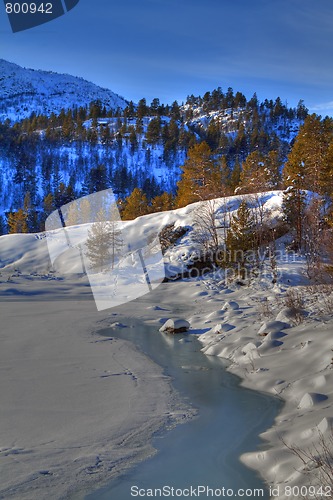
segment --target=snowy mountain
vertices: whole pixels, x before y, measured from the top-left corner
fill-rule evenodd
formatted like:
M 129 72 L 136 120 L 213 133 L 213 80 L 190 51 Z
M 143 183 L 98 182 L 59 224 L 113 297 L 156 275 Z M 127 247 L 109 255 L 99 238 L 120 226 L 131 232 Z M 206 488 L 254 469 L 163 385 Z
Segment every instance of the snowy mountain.
M 98 86 L 81 78 L 65 74 L 23 68 L 16 64 L 0 59 L 0 119 L 9 118 L 14 121 L 28 117 L 33 113 L 50 115 L 52 112 L 56 114 L 60 112 L 62 108 L 67 109 L 83 106 L 88 106 L 93 101 L 100 100 L 102 105 L 109 109 L 124 109 L 128 104 L 126 100 L 109 90 Z

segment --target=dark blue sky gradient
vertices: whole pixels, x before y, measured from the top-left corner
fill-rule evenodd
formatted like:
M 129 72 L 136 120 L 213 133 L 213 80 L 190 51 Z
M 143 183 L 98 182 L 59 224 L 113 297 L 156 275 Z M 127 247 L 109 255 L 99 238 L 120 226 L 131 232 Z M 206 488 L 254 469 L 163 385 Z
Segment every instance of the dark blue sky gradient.
M 3 11 L 0 16 L 0 57 L 27 67 L 64 72 L 83 77 L 135 101 L 145 96 L 149 102 L 156 96 L 163 102 L 183 101 L 188 94 L 202 94 L 219 86 L 225 91 L 230 85 L 236 91 L 240 89 L 249 99 L 256 90 L 259 99 L 280 97 L 294 107 L 301 97 L 312 111 L 333 116 L 333 0 L 325 0 L 236 0 L 80 0 L 79 4 L 66 15 L 45 25 L 21 33 L 11 34 L 8 20 Z

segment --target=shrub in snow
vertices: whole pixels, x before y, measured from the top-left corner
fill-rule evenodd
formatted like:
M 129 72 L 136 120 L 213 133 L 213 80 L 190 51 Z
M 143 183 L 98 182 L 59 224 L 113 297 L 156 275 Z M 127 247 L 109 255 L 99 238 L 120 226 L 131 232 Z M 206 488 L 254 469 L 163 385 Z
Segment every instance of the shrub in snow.
M 176 243 L 178 239 L 185 235 L 188 232 L 189 228 L 183 227 L 179 227 L 175 228 L 175 223 L 165 225 L 159 234 L 160 243 L 161 243 L 162 252 L 165 253 L 167 249 L 171 247 Z

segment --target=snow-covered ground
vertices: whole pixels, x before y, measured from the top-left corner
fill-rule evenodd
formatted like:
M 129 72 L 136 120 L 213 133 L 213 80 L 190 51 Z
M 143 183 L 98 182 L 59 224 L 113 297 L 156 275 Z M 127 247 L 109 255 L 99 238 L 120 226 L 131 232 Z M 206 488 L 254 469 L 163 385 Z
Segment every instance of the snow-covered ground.
M 180 402 L 168 379 L 159 367 L 127 342 L 110 337 L 101 337 L 96 331 L 115 322 L 104 314 L 98 314 L 86 280 L 60 280 L 44 275 L 12 275 L 9 282 L 7 273 L 1 273 L 0 280 L 1 347 L 0 354 L 1 375 L 0 380 L 0 467 L 1 473 L 0 498 L 25 500 L 55 498 L 82 498 L 97 485 L 103 484 L 133 464 L 153 454 L 154 450 L 150 444 L 151 436 L 162 427 L 184 421 L 193 412 Z
M 16 492 L 57 482 L 57 472 L 69 461 L 73 468 L 73 483 L 95 480 L 91 472 L 98 468 L 107 469 L 115 462 L 116 472 L 119 457 L 130 457 L 132 450 L 115 447 L 113 439 L 107 440 L 108 424 L 113 431 L 127 410 L 128 400 L 126 394 L 133 394 L 132 408 L 139 408 L 138 412 L 131 412 L 124 424 L 124 435 L 138 425 L 137 439 L 146 438 L 144 422 L 147 416 L 147 393 L 157 396 L 149 403 L 148 412 L 151 417 L 149 431 L 161 425 L 175 406 L 175 400 L 170 397 L 170 386 L 153 363 L 142 371 L 142 357 L 129 346 L 119 341 L 103 341 L 90 333 L 98 328 L 97 323 L 109 324 L 129 315 L 155 325 L 157 333 L 166 318 L 187 320 L 190 324 L 190 334 L 200 335 L 204 355 L 224 357 L 230 361 L 228 369 L 242 378 L 242 383 L 248 387 L 273 394 L 285 403 L 273 427 L 262 435 L 268 444 L 263 449 L 246 454 L 241 460 L 258 471 L 269 484 L 280 488 L 278 498 L 295 498 L 286 487 L 309 485 L 316 486 L 321 470 L 309 459 L 304 462 L 288 448 L 298 448 L 316 455 L 315 446 L 320 451 L 322 438 L 327 444 L 331 436 L 333 387 L 332 354 L 333 296 L 316 285 L 309 288 L 303 258 L 286 252 L 283 240 L 278 243 L 278 280 L 273 284 L 270 268 L 264 266 L 264 273 L 242 286 L 233 282 L 226 282 L 221 272 L 194 279 L 163 283 L 153 292 L 153 302 L 161 307 L 147 306 L 139 299 L 109 312 L 97 313 L 85 278 L 60 276 L 60 271 L 80 272 L 75 267 L 78 261 L 71 249 L 55 263 L 56 273 L 51 273 L 45 238 L 38 239 L 31 235 L 1 236 L 0 288 L 2 313 L 1 338 L 6 349 L 1 349 L 1 392 L 6 400 L 0 410 L 5 425 L 1 427 L 0 454 L 8 487 L 15 484 Z M 180 241 L 165 254 L 168 269 L 180 273 L 197 247 L 193 237 L 193 217 L 200 204 L 194 204 L 182 209 L 145 216 L 124 224 L 129 238 L 141 238 L 149 231 L 157 232 L 169 223 L 190 228 Z M 276 221 L 281 215 L 281 191 L 260 195 L 263 204 Z M 229 213 L 238 208 L 242 196 L 216 200 L 215 210 L 222 221 L 227 205 Z M 55 431 L 56 438 L 38 422 L 37 408 L 46 414 L 45 420 Z M 73 405 L 73 421 L 58 410 L 66 401 Z M 108 394 L 114 394 L 117 399 L 115 418 L 105 423 L 105 417 L 114 410 Z M 54 462 L 50 461 L 55 477 L 43 469 L 43 459 L 49 454 Z M 300 312 L 290 309 L 290 300 L 296 302 L 300 295 L 303 303 Z M 31 412 L 28 421 L 21 418 L 23 407 Z M 139 455 L 152 452 L 140 446 Z M 122 366 L 109 364 L 117 358 Z M 293 290 L 294 299 L 288 298 L 288 290 Z M 64 475 L 64 489 L 70 486 Z M 137 382 L 140 391 L 133 392 Z M 140 420 L 140 407 L 145 417 Z M 21 471 L 19 477 L 13 465 Z M 33 469 L 30 462 L 36 459 Z

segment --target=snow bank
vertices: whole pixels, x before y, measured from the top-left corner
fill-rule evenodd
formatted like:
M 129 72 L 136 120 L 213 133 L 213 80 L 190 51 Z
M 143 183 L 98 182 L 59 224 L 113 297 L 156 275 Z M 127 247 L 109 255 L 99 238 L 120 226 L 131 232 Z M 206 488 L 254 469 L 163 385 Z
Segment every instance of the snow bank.
M 82 272 L 82 267 L 80 253 L 80 246 L 86 240 L 89 224 L 78 226 L 72 226 L 66 229 L 70 240 L 70 247 L 66 242 L 62 229 L 54 231 L 51 235 L 47 233 L 10 235 L 0 237 L 0 269 L 12 270 L 16 268 L 23 272 L 48 272 L 51 268 L 62 274 Z M 171 277 L 186 271 L 187 266 L 200 251 L 199 244 L 195 241 L 193 227 L 195 213 L 204 205 L 209 202 L 204 201 L 191 204 L 183 208 L 139 217 L 135 221 L 122 221 L 122 230 L 127 242 L 134 248 L 146 245 L 147 236 L 153 234 L 158 235 L 167 224 L 175 224 L 175 227 L 186 227 L 190 229 L 178 242 L 167 250 L 164 256 L 166 275 Z M 226 212 L 231 216 L 238 208 L 242 200 L 246 199 L 255 211 L 255 203 L 263 204 L 263 210 L 270 214 L 270 218 L 273 222 L 281 217 L 282 191 L 272 191 L 265 193 L 259 194 L 256 203 L 251 199 L 251 195 L 240 195 L 215 199 L 214 204 L 217 220 L 221 222 Z M 55 254 L 59 255 L 52 266 L 50 260 L 46 242 L 51 239 Z

